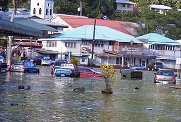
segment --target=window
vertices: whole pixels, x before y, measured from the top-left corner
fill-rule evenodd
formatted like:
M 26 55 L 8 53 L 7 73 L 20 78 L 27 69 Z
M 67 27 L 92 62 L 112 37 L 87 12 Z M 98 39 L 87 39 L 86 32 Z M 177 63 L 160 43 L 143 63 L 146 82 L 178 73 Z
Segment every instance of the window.
M 48 9 L 46 9 L 46 15 L 48 15 Z
M 89 41 L 85 40 L 83 40 L 82 43 L 82 45 L 89 45 Z
M 33 11 L 33 14 L 36 14 L 36 9 L 34 7 Z
M 47 47 L 57 47 L 57 41 L 47 41 Z
M 50 6 L 49 2 L 48 4 L 48 8 Z
M 109 46 L 112 46 L 113 45 L 113 41 L 109 41 Z
M 127 8 L 131 8 L 131 5 L 127 5 Z
M 122 4 L 122 7 L 125 7 L 125 4 Z
M 39 6 L 39 3 L 37 3 L 37 6 Z
M 39 15 L 41 15 L 42 11 L 41 7 L 39 10 Z
M 50 9 L 50 15 L 52 15 L 52 9 Z
M 74 42 L 65 42 L 65 47 L 70 48 L 76 48 L 76 43 Z
M 97 47 L 103 47 L 104 46 L 102 41 L 95 41 L 94 46 Z

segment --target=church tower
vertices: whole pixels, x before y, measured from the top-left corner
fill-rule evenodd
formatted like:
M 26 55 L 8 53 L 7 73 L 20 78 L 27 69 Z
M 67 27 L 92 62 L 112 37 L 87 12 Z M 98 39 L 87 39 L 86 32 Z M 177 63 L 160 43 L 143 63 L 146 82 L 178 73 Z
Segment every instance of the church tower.
M 54 0 L 31 0 L 31 8 L 30 15 L 39 17 L 43 19 L 50 20 L 52 18 L 53 14 Z

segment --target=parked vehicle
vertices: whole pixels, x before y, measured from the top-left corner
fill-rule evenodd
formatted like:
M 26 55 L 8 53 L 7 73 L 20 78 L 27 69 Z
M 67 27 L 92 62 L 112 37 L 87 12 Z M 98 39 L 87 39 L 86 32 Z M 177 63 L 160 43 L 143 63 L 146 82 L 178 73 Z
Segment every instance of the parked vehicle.
M 145 70 L 147 68 L 145 66 L 141 65 L 136 65 L 132 67 L 132 69 L 139 70 Z
M 60 68 L 61 66 L 61 64 L 69 63 L 65 60 L 57 60 L 57 62 L 56 60 L 52 66 L 51 73 L 53 75 L 55 75 L 55 70 Z
M 16 62 L 11 66 L 10 71 L 13 72 L 17 72 L 32 73 L 39 73 L 39 68 L 37 67 L 36 66 L 32 61 L 25 60 L 24 62 Z
M 7 63 L 0 63 L 0 73 L 3 73 L 8 71 L 8 68 Z
M 103 75 L 101 73 L 97 72 L 90 68 L 82 66 L 78 66 L 80 74 L 80 78 L 93 78 L 102 77 Z
M 159 69 L 155 74 L 154 79 L 154 83 L 158 83 L 171 84 L 176 84 L 176 78 L 177 76 L 172 69 Z
M 41 62 L 44 56 L 35 56 L 33 57 L 32 57 L 31 61 L 34 63 L 36 63 L 36 65 L 41 65 Z
M 42 66 L 45 65 L 49 66 L 53 64 L 52 60 L 48 57 L 43 57 L 45 58 L 41 59 L 41 64 Z
M 4 63 L 5 61 L 4 57 L 2 56 L 0 56 L 0 63 Z
M 143 72 L 139 70 L 131 69 L 124 69 L 120 70 L 122 80 L 123 79 L 135 79 L 142 80 L 143 76 Z
M 66 64 L 61 64 L 61 66 L 60 67 L 55 69 L 55 71 L 54 71 L 56 76 L 63 76 L 61 75 L 65 76 L 76 77 L 80 77 L 80 73 L 77 66 L 76 66 L 72 64 L 68 64 L 70 63 Z
M 149 71 L 156 71 L 161 68 L 163 68 L 163 64 L 160 62 L 152 62 L 148 64 L 147 69 Z

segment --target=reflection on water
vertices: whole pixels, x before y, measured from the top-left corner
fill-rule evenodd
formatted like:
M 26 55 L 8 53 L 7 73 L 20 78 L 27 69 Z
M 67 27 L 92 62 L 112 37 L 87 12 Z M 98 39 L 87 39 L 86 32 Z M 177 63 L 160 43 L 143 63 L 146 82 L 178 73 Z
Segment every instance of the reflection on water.
M 171 85 L 167 84 L 161 84 L 157 85 L 153 83 L 153 72 L 146 72 L 144 75 L 144 80 L 135 80 L 131 81 L 125 80 L 120 80 L 120 75 L 118 72 L 118 80 L 114 86 L 114 93 L 111 95 L 105 95 L 100 92 L 104 87 L 104 83 L 103 79 L 97 78 L 98 79 L 88 78 L 82 79 L 78 78 L 60 77 L 55 77 L 50 75 L 50 69 L 45 69 L 49 67 L 42 67 L 39 74 L 12 73 L 0 74 L 0 121 L 69 121 L 89 121 L 112 122 L 117 122 L 128 121 L 132 122 L 159 121 L 167 122 L 176 121 L 181 121 L 181 95 L 180 97 L 181 90 L 170 88 Z M 84 93 L 74 93 L 73 89 L 77 87 L 83 87 L 86 89 Z M 30 86 L 32 90 L 19 90 L 18 85 Z

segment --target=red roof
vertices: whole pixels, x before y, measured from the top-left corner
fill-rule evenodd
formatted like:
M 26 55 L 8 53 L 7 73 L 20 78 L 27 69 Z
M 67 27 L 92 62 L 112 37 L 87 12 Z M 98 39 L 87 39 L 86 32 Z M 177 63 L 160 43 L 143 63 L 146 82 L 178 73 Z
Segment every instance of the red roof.
M 72 27 L 75 28 L 86 25 L 94 25 L 94 23 L 95 19 L 83 17 L 77 16 L 63 15 L 59 15 L 59 17 Z M 106 26 L 116 30 L 124 33 L 129 34 L 131 35 L 131 31 L 130 33 L 125 27 L 123 27 L 119 21 L 108 20 L 96 19 L 96 25 L 102 26 Z

